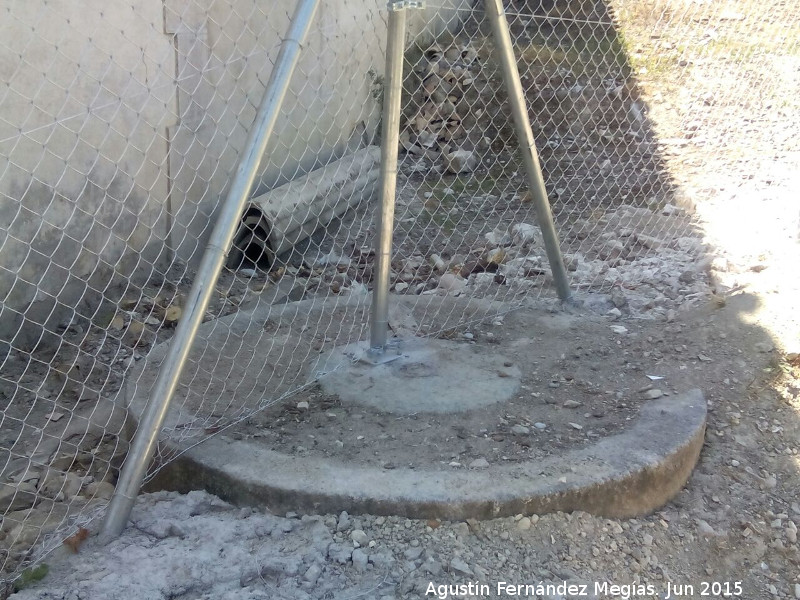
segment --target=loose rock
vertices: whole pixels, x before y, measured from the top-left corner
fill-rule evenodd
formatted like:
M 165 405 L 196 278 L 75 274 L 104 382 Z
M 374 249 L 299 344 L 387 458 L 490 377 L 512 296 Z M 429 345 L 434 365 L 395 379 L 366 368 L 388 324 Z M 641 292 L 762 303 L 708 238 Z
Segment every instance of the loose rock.
M 0 483 L 0 513 L 4 514 L 10 512 L 29 508 L 33 506 L 37 499 L 36 492 L 36 487 L 32 484 L 27 482 L 23 482 L 16 485 L 8 483 Z
M 445 273 L 439 280 L 438 288 L 451 293 L 460 292 L 466 287 L 466 280 L 459 276 L 451 273 Z
M 358 548 L 353 550 L 351 558 L 354 566 L 357 570 L 362 571 L 367 568 L 368 560 L 368 556 L 362 549 Z
M 451 570 L 464 575 L 472 575 L 472 571 L 465 561 L 455 556 L 450 562 L 450 566 Z
M 445 168 L 448 173 L 456 174 L 472 172 L 476 168 L 479 163 L 478 157 L 474 152 L 467 150 L 458 150 L 444 156 Z
M 93 482 L 87 485 L 84 490 L 84 495 L 89 498 L 94 498 L 104 500 L 110 500 L 114 493 L 115 489 L 114 485 L 105 481 L 101 481 L 99 482 Z
M 363 530 L 357 529 L 351 532 L 351 538 L 357 546 L 365 546 L 368 542 L 368 536 Z
M 318 564 L 314 563 L 308 568 L 303 577 L 304 580 L 312 584 L 316 583 L 317 580 L 322 573 L 322 568 Z
M 522 246 L 526 246 L 534 241 L 535 237 L 536 228 L 532 225 L 525 223 L 518 223 L 513 226 L 511 230 L 512 242 L 515 245 Z

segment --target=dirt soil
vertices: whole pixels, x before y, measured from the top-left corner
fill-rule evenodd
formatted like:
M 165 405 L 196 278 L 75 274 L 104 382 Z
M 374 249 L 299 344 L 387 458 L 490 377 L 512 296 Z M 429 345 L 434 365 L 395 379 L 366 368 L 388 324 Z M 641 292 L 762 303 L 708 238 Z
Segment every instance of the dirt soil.
M 589 314 L 554 313 L 521 309 L 484 325 L 445 331 L 446 337 L 477 347 L 479 353 L 497 353 L 512 358 L 505 366 L 518 366 L 522 372 L 521 390 L 513 399 L 480 409 L 447 415 L 424 414 L 396 415 L 341 402 L 337 396 L 325 395 L 317 385 L 257 414 L 225 434 L 236 439 L 254 438 L 274 451 L 302 456 L 332 457 L 342 461 L 388 468 L 407 466 L 423 471 L 449 465 L 455 468 L 468 467 L 474 460 L 483 459 L 490 463 L 536 459 L 580 447 L 625 429 L 636 418 L 641 402 L 699 387 L 712 396 L 721 396 L 721 390 L 709 389 L 709 382 L 726 380 L 733 387 L 740 378 L 727 376 L 731 364 L 747 373 L 748 364 L 731 354 L 727 339 L 739 340 L 747 332 L 724 322 L 698 336 L 696 323 L 653 323 L 643 319 L 621 324 L 610 318 Z M 720 319 L 711 307 L 696 318 L 716 324 Z M 509 376 L 500 370 L 496 376 Z

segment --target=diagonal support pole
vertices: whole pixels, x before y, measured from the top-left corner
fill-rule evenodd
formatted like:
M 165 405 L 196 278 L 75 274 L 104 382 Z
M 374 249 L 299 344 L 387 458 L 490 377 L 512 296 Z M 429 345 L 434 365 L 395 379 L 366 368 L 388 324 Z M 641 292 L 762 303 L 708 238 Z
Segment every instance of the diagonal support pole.
M 509 101 L 513 116 L 519 145 L 527 178 L 558 296 L 563 301 L 569 300 L 571 294 L 567 274 L 554 223 L 527 110 L 526 104 L 502 0 L 485 0 L 486 13 L 490 20 L 501 63 Z
M 268 82 L 262 102 L 248 137 L 246 148 L 235 173 L 233 181 L 204 254 L 186 304 L 184 316 L 179 323 L 150 395 L 148 403 L 123 468 L 103 526 L 102 537 L 107 541 L 116 537 L 124 530 L 156 446 L 158 437 L 185 363 L 208 304 L 249 197 L 270 137 L 276 122 L 302 48 L 319 4 L 319 0 L 299 0 L 295 12 Z

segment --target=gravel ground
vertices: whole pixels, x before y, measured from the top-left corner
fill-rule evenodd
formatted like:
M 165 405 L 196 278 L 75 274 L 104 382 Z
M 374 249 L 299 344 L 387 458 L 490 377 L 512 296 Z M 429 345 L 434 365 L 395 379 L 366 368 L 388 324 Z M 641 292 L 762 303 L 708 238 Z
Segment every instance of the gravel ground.
M 542 598 L 800 598 L 800 549 L 796 540 L 800 519 L 800 321 L 797 314 L 800 284 L 795 274 L 800 256 L 800 214 L 796 198 L 800 184 L 797 45 L 786 44 L 775 28 L 792 21 L 793 8 L 771 0 L 759 10 L 759 26 L 731 17 L 714 30 L 706 21 L 661 21 L 663 38 L 679 42 L 661 45 L 662 54 L 676 61 L 647 62 L 648 55 L 633 56 L 650 118 L 658 127 L 671 175 L 693 201 L 706 243 L 714 256 L 707 269 L 712 292 L 677 314 L 658 314 L 667 323 L 663 336 L 652 336 L 650 350 L 678 370 L 685 368 L 706 377 L 704 388 L 710 407 L 707 440 L 698 467 L 684 490 L 658 513 L 637 519 L 611 520 L 580 513 L 524 516 L 483 522 L 439 522 L 364 515 L 278 516 L 252 509 L 231 507 L 199 490 L 184 496 L 162 492 L 140 496 L 131 526 L 121 538 L 102 548 L 91 536 L 74 556 L 65 546 L 48 557 L 49 575 L 12 597 L 22 600 L 69 599 L 329 598 L 510 597 L 497 583 L 550 584 L 555 588 L 522 590 L 521 597 Z M 651 31 L 644 27 L 626 32 L 634 45 L 650 40 Z M 729 2 L 732 14 L 754 15 L 756 9 L 742 2 Z M 747 55 L 740 45 L 751 38 L 761 45 Z M 768 40 L 778 40 L 795 54 L 782 55 Z M 747 61 L 719 63 L 727 55 L 751 57 Z M 565 583 L 588 586 L 566 592 L 556 587 Z M 477 582 L 490 586 L 488 591 L 473 586 Z

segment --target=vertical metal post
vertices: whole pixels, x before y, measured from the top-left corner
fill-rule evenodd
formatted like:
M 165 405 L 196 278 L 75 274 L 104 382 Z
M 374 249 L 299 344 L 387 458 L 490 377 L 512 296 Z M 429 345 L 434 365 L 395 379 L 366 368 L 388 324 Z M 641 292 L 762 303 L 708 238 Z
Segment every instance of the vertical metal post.
M 532 197 L 558 296 L 562 301 L 568 299 L 571 294 L 566 271 L 555 227 L 529 119 L 526 105 L 502 0 L 485 0 L 486 12 L 491 23 L 507 89 L 508 97 L 515 123 L 517 137 Z
M 155 448 L 159 434 L 195 336 L 202 320 L 243 211 L 249 198 L 259 167 L 297 63 L 303 41 L 307 35 L 320 0 L 299 0 L 293 17 L 267 85 L 264 96 L 247 141 L 245 153 L 240 160 L 232 184 L 206 248 L 181 319 L 161 367 L 131 448 L 123 468 L 103 526 L 102 536 L 107 540 L 118 536 L 126 525 Z
M 389 8 L 381 142 L 380 182 L 381 196 L 376 220 L 377 224 L 375 281 L 372 301 L 370 330 L 370 354 L 373 359 L 385 353 L 388 333 L 388 298 L 396 188 L 400 117 L 406 23 L 406 9 L 414 3 L 404 2 L 389 2 Z

